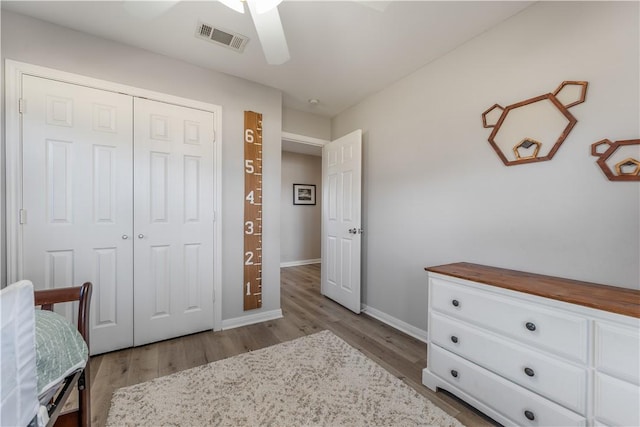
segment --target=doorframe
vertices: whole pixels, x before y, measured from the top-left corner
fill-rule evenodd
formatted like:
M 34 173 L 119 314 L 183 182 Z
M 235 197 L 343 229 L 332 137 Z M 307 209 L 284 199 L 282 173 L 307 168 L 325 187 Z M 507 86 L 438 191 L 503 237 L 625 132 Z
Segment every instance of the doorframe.
M 322 150 L 323 146 L 331 141 L 327 140 L 283 131 L 281 134 L 281 140 L 294 143 L 311 146 L 318 147 Z M 324 161 L 323 156 L 321 151 L 320 157 L 322 163 Z M 280 259 L 280 268 L 284 267 L 282 262 Z M 321 250 L 321 256 L 320 261 L 322 265 L 322 261 L 323 263 L 322 254 Z M 319 189 L 322 195 L 322 183 Z M 291 266 L 300 264 L 292 264 Z M 282 175 L 281 178 L 282 181 Z
M 22 142 L 20 104 L 22 89 L 22 75 L 28 75 L 128 95 L 214 113 L 214 193 L 214 320 L 212 329 L 217 331 L 222 329 L 222 196 L 222 156 L 222 143 L 220 139 L 222 135 L 222 107 L 218 105 L 176 96 L 50 68 L 22 62 L 5 59 L 5 147 L 6 221 L 6 283 L 12 283 L 23 277 L 22 253 L 23 238 L 20 226 L 19 210 L 22 206 Z
M 321 147 L 330 142 L 331 141 L 323 139 L 287 132 L 282 131 L 281 135 L 281 139 L 284 141 L 294 142 L 297 143 Z

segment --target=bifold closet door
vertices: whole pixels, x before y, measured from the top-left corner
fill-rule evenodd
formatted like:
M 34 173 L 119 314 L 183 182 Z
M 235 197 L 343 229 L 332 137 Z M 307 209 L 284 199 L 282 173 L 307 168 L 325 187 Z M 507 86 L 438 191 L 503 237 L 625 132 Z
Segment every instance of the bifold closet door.
M 134 99 L 134 123 L 134 257 L 135 261 L 134 276 L 134 346 L 213 328 L 213 297 L 214 187 L 214 113 L 138 98 Z
M 22 268 L 21 277 L 32 281 L 37 289 L 65 287 L 91 281 L 94 285 L 91 306 L 91 347 L 94 354 L 131 346 L 133 342 L 133 302 L 132 205 L 133 201 L 132 166 L 133 97 L 32 76 L 23 76 L 22 176 L 23 184 L 21 225 L 22 239 Z M 73 310 L 67 306 L 64 313 L 71 319 Z
M 183 335 L 213 328 L 214 166 L 214 120 L 213 113 L 32 76 L 23 76 L 22 195 L 21 231 L 22 237 L 20 277 L 33 281 L 37 289 L 65 287 L 91 281 L 94 285 L 91 306 L 91 353 L 97 354 Z M 75 311 L 68 305 L 62 312 L 71 320 Z

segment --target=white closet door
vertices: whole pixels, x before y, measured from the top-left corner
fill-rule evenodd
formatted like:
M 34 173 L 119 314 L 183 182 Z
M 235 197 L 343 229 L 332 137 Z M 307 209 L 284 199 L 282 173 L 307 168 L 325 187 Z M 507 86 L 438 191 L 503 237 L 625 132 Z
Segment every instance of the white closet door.
M 135 123 L 134 128 L 134 200 L 135 267 L 134 278 L 135 320 L 134 345 L 139 345 L 213 328 L 214 163 L 214 113 L 149 100 L 136 98 L 134 102 Z
M 23 76 L 23 212 L 21 229 L 23 234 L 22 261 L 22 278 L 32 280 L 37 290 L 73 286 L 88 281 L 94 284 L 91 305 L 91 351 L 95 354 L 131 346 L 133 341 L 132 239 L 132 97 L 124 95 L 30 76 Z M 64 312 L 70 319 L 72 311 L 69 305 Z

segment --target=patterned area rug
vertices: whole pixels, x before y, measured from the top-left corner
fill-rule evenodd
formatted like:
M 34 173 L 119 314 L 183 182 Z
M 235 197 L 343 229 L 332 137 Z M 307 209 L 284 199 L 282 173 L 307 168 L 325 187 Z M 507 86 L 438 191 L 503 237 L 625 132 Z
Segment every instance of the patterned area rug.
M 417 426 L 463 426 L 459 422 L 357 350 L 329 331 L 323 331 L 312 335 L 172 374 L 136 385 L 114 391 L 107 426 L 139 425 L 150 426 Z

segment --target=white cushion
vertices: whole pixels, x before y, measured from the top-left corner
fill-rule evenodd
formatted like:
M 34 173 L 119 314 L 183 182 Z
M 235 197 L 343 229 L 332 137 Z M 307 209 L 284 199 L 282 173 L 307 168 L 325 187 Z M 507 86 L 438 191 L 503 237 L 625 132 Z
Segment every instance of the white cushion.
M 26 426 L 34 417 L 38 411 L 36 364 L 34 294 L 32 282 L 24 280 L 10 285 L 0 291 L 0 328 L 1 336 L 0 363 L 1 369 L 0 406 L 0 426 Z

